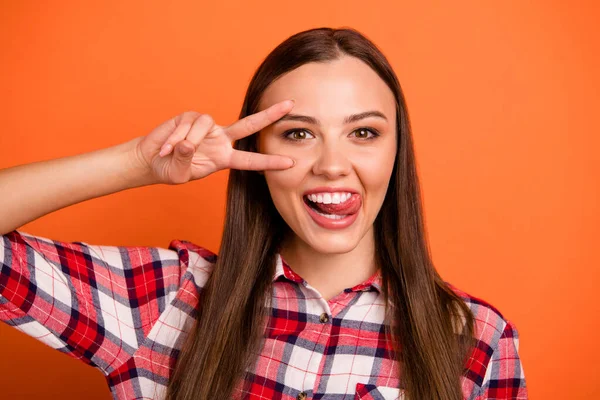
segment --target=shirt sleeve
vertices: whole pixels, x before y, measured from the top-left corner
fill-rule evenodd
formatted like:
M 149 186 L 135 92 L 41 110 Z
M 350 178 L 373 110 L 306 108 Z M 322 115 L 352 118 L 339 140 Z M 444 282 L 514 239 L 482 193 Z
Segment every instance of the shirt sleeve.
M 0 236 L 3 244 L 0 248 L 0 320 L 18 329 L 60 351 L 82 360 L 108 374 L 131 358 L 164 309 L 175 296 L 190 256 L 172 249 L 137 247 L 96 246 L 80 242 L 66 243 L 31 235 L 16 230 Z
M 480 394 L 477 398 L 478 400 L 497 399 L 528 399 L 527 389 L 522 365 L 518 354 L 519 342 L 519 337 L 518 332 L 514 324 L 508 321 L 490 358 L 482 384 Z

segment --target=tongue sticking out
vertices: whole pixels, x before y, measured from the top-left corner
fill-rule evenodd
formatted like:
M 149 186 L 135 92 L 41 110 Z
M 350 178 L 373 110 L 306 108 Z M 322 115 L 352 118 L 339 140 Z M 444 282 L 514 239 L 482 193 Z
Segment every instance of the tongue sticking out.
M 344 215 L 350 215 L 354 214 L 359 211 L 362 202 L 360 194 L 353 194 L 348 200 L 343 203 L 337 204 L 326 204 L 313 202 L 309 202 L 310 206 L 311 206 L 320 212 L 325 214 Z

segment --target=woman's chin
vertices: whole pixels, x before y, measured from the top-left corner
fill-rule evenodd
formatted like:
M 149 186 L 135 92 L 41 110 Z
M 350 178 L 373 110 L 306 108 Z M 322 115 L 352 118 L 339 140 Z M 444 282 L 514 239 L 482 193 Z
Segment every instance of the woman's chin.
M 342 254 L 350 252 L 356 248 L 364 235 L 360 233 L 362 225 L 361 216 L 359 212 L 358 218 L 353 224 L 343 229 L 325 229 L 311 222 L 303 226 L 304 233 L 302 236 L 306 244 L 311 247 L 314 251 L 325 255 L 330 254 Z
M 337 235 L 337 237 L 322 238 L 310 240 L 307 244 L 316 252 L 323 254 L 342 254 L 347 253 L 355 249 L 359 243 L 358 239 L 354 240 L 350 240 L 344 235 Z

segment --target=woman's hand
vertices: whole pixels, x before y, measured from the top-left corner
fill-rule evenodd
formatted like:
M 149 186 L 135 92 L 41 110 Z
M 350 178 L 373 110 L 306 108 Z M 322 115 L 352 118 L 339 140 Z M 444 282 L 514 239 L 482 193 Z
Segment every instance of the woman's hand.
M 153 175 L 157 183 L 179 184 L 205 177 L 221 169 L 229 168 L 247 170 L 268 170 L 287 169 L 294 165 L 294 161 L 289 157 L 234 150 L 231 142 L 257 132 L 281 118 L 293 108 L 293 101 L 288 100 L 274 105 L 262 111 L 244 118 L 226 127 L 216 125 L 209 115 L 192 112 L 186 112 L 165 122 L 139 141 L 134 149 L 134 158 Z

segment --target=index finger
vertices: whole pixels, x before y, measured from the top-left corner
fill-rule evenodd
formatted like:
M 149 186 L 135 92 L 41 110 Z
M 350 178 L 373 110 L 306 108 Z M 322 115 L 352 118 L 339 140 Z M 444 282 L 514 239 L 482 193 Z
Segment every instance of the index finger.
M 278 120 L 286 114 L 294 107 L 294 100 L 285 100 L 269 107 L 264 110 L 246 117 L 234 123 L 225 129 L 227 135 L 232 142 L 255 133 Z

